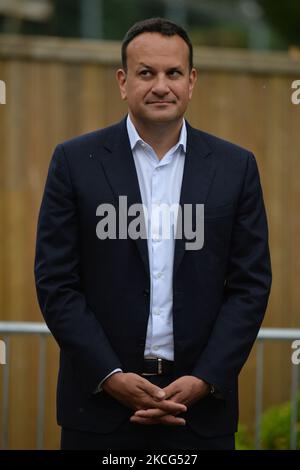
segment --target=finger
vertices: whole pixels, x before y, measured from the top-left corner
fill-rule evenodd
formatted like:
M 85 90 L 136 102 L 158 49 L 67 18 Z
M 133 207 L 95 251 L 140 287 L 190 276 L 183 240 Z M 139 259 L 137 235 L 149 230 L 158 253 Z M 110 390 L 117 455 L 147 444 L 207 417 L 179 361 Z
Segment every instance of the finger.
M 173 392 L 175 393 L 165 399 L 166 400 L 170 402 L 184 404 L 184 401 L 185 395 L 180 391 L 176 392 Z
M 165 401 L 158 402 L 155 407 L 151 407 L 153 408 L 157 408 L 168 413 L 173 414 L 177 412 L 185 412 L 187 411 L 187 407 L 183 404 L 181 403 L 177 403 L 170 400 L 163 400 Z
M 178 385 L 174 382 L 173 382 L 166 387 L 162 389 L 165 393 L 165 399 L 168 399 L 172 397 L 182 390 L 179 390 Z
M 185 419 L 181 418 L 178 418 L 172 415 L 167 415 L 160 418 L 157 418 L 157 421 L 161 424 L 172 426 L 185 426 L 186 424 L 186 423 Z
M 164 390 L 157 386 L 156 386 L 147 380 L 143 380 L 139 385 L 140 388 L 154 399 L 159 400 L 165 399 L 166 394 L 165 394 Z
M 162 424 L 172 426 L 176 426 L 185 425 L 186 421 L 182 418 L 177 418 L 172 415 L 167 415 L 160 418 L 144 418 L 133 416 L 129 419 L 132 423 L 149 425 L 158 424 Z
M 158 409 L 150 409 L 148 410 L 140 410 L 134 413 L 136 414 L 132 415 L 136 417 L 149 418 L 155 418 L 164 416 L 168 414 L 169 413 Z
M 154 409 L 144 410 L 140 410 L 135 412 L 134 416 L 137 416 L 141 418 L 160 418 L 161 416 L 165 416 L 169 414 L 167 411 L 163 411 L 157 408 L 152 408 Z M 181 411 L 177 411 L 171 414 L 174 415 L 172 416 L 176 416 L 183 412 Z
M 171 414 L 173 415 L 186 412 L 187 411 L 187 407 L 183 404 L 172 403 L 172 404 L 161 402 L 153 403 L 149 404 L 144 402 L 142 406 L 138 407 L 135 411 L 138 412 L 143 412 L 157 409 L 161 411 L 161 415 L 167 414 Z

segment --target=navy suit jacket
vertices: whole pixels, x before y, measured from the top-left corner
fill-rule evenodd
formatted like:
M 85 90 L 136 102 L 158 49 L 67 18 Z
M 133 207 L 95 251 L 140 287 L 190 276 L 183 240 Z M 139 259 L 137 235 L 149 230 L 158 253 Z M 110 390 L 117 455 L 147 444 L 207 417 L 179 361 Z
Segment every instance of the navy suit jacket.
M 115 368 L 122 368 L 124 372 L 141 373 L 149 312 L 150 286 L 147 239 L 99 239 L 96 235 L 97 218 L 96 209 L 102 203 L 111 203 L 117 208 L 119 195 L 127 196 L 129 205 L 142 202 L 137 176 L 124 118 L 120 123 L 65 142 L 56 147 L 50 166 L 39 216 L 37 235 L 35 273 L 38 299 L 45 321 L 60 347 L 60 363 L 57 396 L 58 423 L 69 428 L 108 433 L 134 413 L 106 393 L 93 393 L 100 381 Z M 225 435 L 236 431 L 238 415 L 238 375 L 248 356 L 259 330 L 267 304 L 271 282 L 267 224 L 257 165 L 253 155 L 240 147 L 193 128 L 187 123 L 187 149 L 180 200 L 180 204 L 205 204 L 204 246 L 200 251 L 185 250 L 185 238 L 176 240 L 173 273 L 173 311 L 175 378 L 185 375 L 194 375 L 215 385 L 224 396 L 221 400 L 208 396 L 190 407 L 185 415 L 188 424 L 202 436 Z

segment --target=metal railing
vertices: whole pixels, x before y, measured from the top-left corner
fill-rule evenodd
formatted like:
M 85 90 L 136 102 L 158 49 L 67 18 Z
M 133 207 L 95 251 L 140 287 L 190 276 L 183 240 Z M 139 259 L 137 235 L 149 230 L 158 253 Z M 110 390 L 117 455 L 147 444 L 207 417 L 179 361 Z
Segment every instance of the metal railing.
M 50 331 L 44 323 L 16 322 L 0 322 L 0 335 L 6 346 L 6 363 L 9 364 L 9 356 L 10 336 L 18 334 L 26 335 L 30 334 L 39 335 L 40 340 L 39 345 L 38 395 L 37 411 L 36 442 L 36 447 L 38 450 L 43 449 L 44 439 L 44 413 L 45 391 L 46 359 L 46 338 L 50 335 Z M 259 333 L 257 340 L 257 357 L 256 380 L 255 433 L 255 445 L 256 449 L 261 449 L 261 423 L 263 408 L 263 389 L 264 367 L 264 345 L 265 341 L 292 341 L 300 338 L 300 329 L 279 328 L 262 328 Z M 299 366 L 291 363 L 292 371 L 291 400 L 291 449 L 297 449 L 297 398 L 299 383 Z M 9 418 L 8 414 L 9 406 L 9 368 L 7 365 L 3 370 L 2 436 L 1 449 L 7 449 L 8 445 L 8 424 Z
M 8 449 L 9 397 L 9 368 L 10 346 L 10 337 L 17 334 L 26 335 L 30 334 L 39 335 L 39 350 L 38 389 L 37 416 L 36 435 L 36 446 L 37 450 L 42 450 L 44 446 L 44 414 L 45 392 L 46 355 L 46 338 L 51 334 L 45 323 L 17 322 L 0 322 L 0 335 L 6 346 L 5 357 L 6 366 L 4 366 L 3 377 L 2 422 L 2 430 L 1 449 Z
M 276 340 L 285 341 L 291 341 L 300 339 L 300 329 L 280 328 L 262 328 L 259 333 L 257 338 L 256 381 L 256 401 L 255 412 L 256 416 L 255 435 L 255 447 L 258 451 L 261 447 L 261 420 L 263 409 L 263 389 L 264 367 L 264 347 L 265 341 L 272 341 Z M 291 362 L 291 372 L 292 376 L 291 389 L 291 429 L 290 446 L 293 450 L 297 449 L 297 412 L 299 380 L 299 369 L 300 365 L 296 365 Z

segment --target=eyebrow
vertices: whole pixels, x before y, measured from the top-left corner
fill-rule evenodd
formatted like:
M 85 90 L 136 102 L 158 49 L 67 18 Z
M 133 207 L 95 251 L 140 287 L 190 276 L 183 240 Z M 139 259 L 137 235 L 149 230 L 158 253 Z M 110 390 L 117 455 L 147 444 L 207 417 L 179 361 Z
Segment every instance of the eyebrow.
M 182 70 L 182 66 L 180 65 L 175 65 L 177 66 L 172 66 L 168 68 L 168 71 L 172 70 L 176 70 L 177 69 Z M 142 66 L 146 68 L 151 69 L 153 70 L 154 69 L 153 67 L 142 62 L 141 62 L 137 65 Z
M 146 64 L 142 62 L 141 62 L 137 65 L 147 68 L 151 69 L 154 67 L 150 67 L 152 66 Z

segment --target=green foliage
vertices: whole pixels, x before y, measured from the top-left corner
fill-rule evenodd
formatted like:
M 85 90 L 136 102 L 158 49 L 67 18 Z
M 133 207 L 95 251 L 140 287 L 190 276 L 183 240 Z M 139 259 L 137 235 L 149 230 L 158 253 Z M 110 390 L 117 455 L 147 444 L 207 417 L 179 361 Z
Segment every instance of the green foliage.
M 213 26 L 207 25 L 200 28 L 194 28 L 189 30 L 189 34 L 194 45 L 206 46 L 213 47 L 237 47 L 235 48 L 247 47 L 248 42 L 248 38 L 246 30 L 238 25 L 234 24 L 230 24 L 228 25 L 217 25 Z
M 291 402 L 287 402 L 270 408 L 263 413 L 261 428 L 261 448 L 265 450 L 287 450 L 291 448 Z M 255 448 L 253 439 L 245 426 L 239 426 L 238 432 L 236 435 L 236 450 L 250 450 Z M 297 436 L 297 449 L 300 449 L 300 395 L 299 393 L 297 407 L 298 407 Z
M 266 18 L 269 23 L 281 36 L 285 40 L 287 44 L 294 45 L 300 45 L 300 28 L 299 24 L 300 12 L 300 4 L 299 0 L 286 0 L 282 1 L 266 0 L 259 0 L 259 3 L 263 8 Z
M 278 406 L 272 407 L 263 414 L 261 438 L 262 438 L 262 448 L 264 449 L 277 450 L 290 449 L 291 429 L 291 403 L 289 402 Z M 297 405 L 298 409 L 297 438 L 297 448 L 300 448 L 300 393 L 298 396 L 298 401 Z
M 82 0 L 49 0 L 53 7 L 53 14 L 42 21 L 19 17 L 16 13 L 12 16 L 0 12 L 0 32 L 17 34 L 42 35 L 65 37 L 85 37 L 112 40 L 121 40 L 126 32 L 136 21 L 155 16 L 166 17 L 185 24 L 186 28 L 193 38 L 195 45 L 204 45 L 222 47 L 261 47 L 266 47 L 286 49 L 291 45 L 300 47 L 300 29 L 299 25 L 300 11 L 300 0 L 292 0 L 277 1 L 271 0 L 253 0 L 253 8 L 258 3 L 263 12 L 263 28 L 260 20 L 256 26 L 254 18 L 251 29 L 240 7 L 242 3 L 249 3 L 251 8 L 251 2 L 241 2 L 241 0 L 218 0 L 202 2 L 196 0 L 179 2 L 167 2 L 163 0 L 95 0 L 91 2 Z M 90 26 L 83 12 L 90 14 L 94 21 Z M 269 32 L 264 36 L 265 26 Z M 256 39 L 253 44 L 253 34 Z
M 235 440 L 236 450 L 250 450 L 254 449 L 252 439 L 249 435 L 245 426 L 241 425 L 239 425 L 238 431 L 236 434 Z

